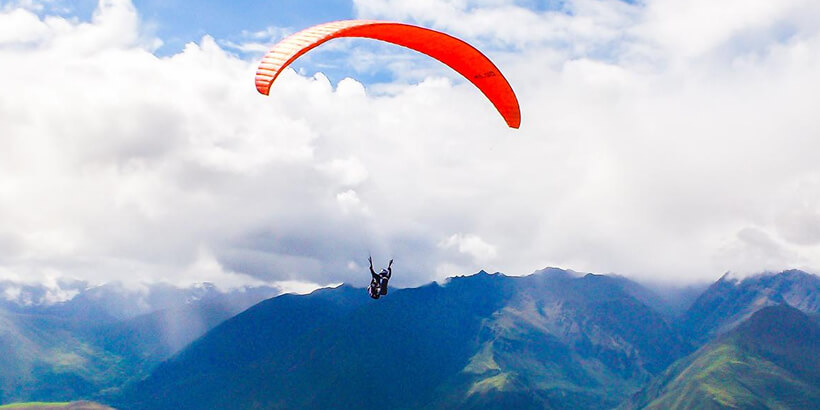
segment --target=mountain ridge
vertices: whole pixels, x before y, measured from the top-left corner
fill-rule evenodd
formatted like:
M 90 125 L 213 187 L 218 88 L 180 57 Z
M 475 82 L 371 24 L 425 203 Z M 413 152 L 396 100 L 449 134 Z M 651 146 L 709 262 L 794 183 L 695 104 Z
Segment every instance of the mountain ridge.
M 638 333 L 618 324 L 615 310 L 633 318 L 632 326 L 646 325 L 644 333 L 656 333 L 683 354 L 688 350 L 663 317 L 621 288 L 622 281 L 599 275 L 576 276 L 555 271 L 520 278 L 483 272 L 449 279 L 444 284 L 432 283 L 416 288 L 396 290 L 377 302 L 370 301 L 363 290 L 350 287 L 319 291 L 307 296 L 275 298 L 264 302 L 221 324 L 159 368 L 156 372 L 124 395 L 117 404 L 123 407 L 183 408 L 193 402 L 207 407 L 238 408 L 259 406 L 361 408 L 387 406 L 405 408 L 469 407 L 472 402 L 480 407 L 509 405 L 557 405 L 569 394 L 581 405 L 618 404 L 609 394 L 623 394 L 606 387 L 614 379 L 628 391 L 634 391 L 669 359 L 635 338 Z M 266 330 L 270 325 L 253 325 L 254 319 L 265 323 L 300 316 L 304 309 L 290 305 L 312 304 L 313 317 L 325 318 L 331 309 L 322 306 L 322 298 L 335 293 L 353 296 L 357 304 L 334 312 L 340 314 L 318 327 L 315 323 L 288 322 L 276 328 L 289 336 L 281 337 Z M 379 393 L 381 400 L 373 403 L 366 402 L 378 380 L 390 380 L 392 384 Z M 544 370 L 552 372 L 564 381 L 558 384 L 538 375 Z M 230 394 L 216 394 L 223 385 L 242 386 Z M 239 391 L 256 393 L 255 400 L 242 401 Z M 533 352 L 524 358 L 506 353 L 523 349 Z M 194 386 L 184 375 L 192 372 L 201 375 Z M 575 318 L 564 324 L 550 312 Z M 230 346 L 231 340 L 244 340 L 247 346 Z M 259 335 L 242 329 L 263 329 Z M 287 369 L 287 376 L 277 373 L 277 368 Z M 521 393 L 532 389 L 536 396 Z
M 130 382 L 147 376 L 155 366 L 217 324 L 271 294 L 275 290 L 262 288 L 225 293 L 207 285 L 184 289 L 161 285 L 135 293 L 142 299 L 134 299 L 135 292 L 125 292 L 118 284 L 81 290 L 69 300 L 54 301 L 46 287 L 29 286 L 11 294 L 23 298 L 0 303 L 0 403 L 15 401 L 64 401 L 82 398 L 97 399 L 102 394 L 110 394 Z M 69 286 L 84 287 L 85 283 L 73 282 Z M 3 282 L 3 287 L 20 286 L 9 282 Z
M 185 298 L 159 292 L 151 305 L 168 307 L 134 316 L 135 309 L 124 306 L 104 286 L 96 296 L 44 305 L 0 305 L 0 383 L 0 402 L 27 400 L 53 400 L 92 399 L 122 408 L 302 408 L 306 407 L 375 408 L 386 406 L 398 408 L 613 408 L 660 382 L 684 362 L 705 368 L 744 358 L 775 375 L 780 387 L 798 392 L 807 383 L 798 381 L 820 365 L 802 358 L 811 352 L 795 348 L 776 354 L 761 345 L 724 344 L 701 355 L 706 348 L 742 331 L 761 308 L 794 302 L 811 323 L 820 323 L 820 312 L 816 312 L 819 277 L 797 270 L 736 279 L 726 275 L 708 287 L 680 317 L 665 294 L 621 276 L 584 273 L 548 267 L 526 276 L 508 276 L 500 272 L 457 276 L 413 288 L 395 289 L 378 301 L 371 300 L 363 288 L 345 284 L 304 295 L 288 294 L 266 299 L 239 313 L 234 300 L 205 286 Z M 115 306 L 110 315 L 97 316 L 99 306 Z M 688 394 L 680 402 L 713 403 Z M 742 381 L 742 375 L 727 367 L 726 375 Z M 814 340 L 812 335 L 799 335 L 798 340 Z M 12 374 L 29 374 L 28 379 L 15 378 Z
M 820 313 L 820 277 L 800 270 L 787 270 L 779 273 L 765 273 L 739 279 L 731 278 L 729 274 L 724 275 L 704 292 L 685 313 L 680 323 L 682 334 L 700 344 L 714 336 L 732 329 L 762 307 L 785 303 L 811 314 Z
M 624 409 L 641 408 L 655 409 L 678 408 L 682 409 L 739 408 L 790 408 L 794 409 L 815 408 L 820 404 L 820 326 L 805 313 L 784 303 L 780 305 L 763 307 L 734 329 L 717 337 L 692 354 L 678 361 L 623 405 Z

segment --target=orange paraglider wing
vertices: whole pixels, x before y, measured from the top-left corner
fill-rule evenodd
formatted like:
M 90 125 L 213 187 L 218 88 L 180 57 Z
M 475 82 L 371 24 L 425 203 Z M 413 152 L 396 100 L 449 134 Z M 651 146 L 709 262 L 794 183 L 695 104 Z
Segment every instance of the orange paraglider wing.
M 260 93 L 268 95 L 273 82 L 285 67 L 303 54 L 329 40 L 342 37 L 356 37 L 376 39 L 416 50 L 440 61 L 461 74 L 482 91 L 506 121 L 509 127 L 518 128 L 520 124 L 520 111 L 517 99 L 509 83 L 496 66 L 484 55 L 474 47 L 463 41 L 444 33 L 416 26 L 401 23 L 367 20 L 348 20 L 322 24 L 311 27 L 286 38 L 277 44 L 263 57 L 256 74 L 256 87 Z

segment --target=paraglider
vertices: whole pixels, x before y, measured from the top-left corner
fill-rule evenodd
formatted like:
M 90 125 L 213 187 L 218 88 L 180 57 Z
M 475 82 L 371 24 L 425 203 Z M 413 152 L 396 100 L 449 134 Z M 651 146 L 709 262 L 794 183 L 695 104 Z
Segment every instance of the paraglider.
M 390 260 L 387 268 L 381 270 L 378 274 L 374 269 L 372 259 L 372 257 L 367 257 L 370 264 L 369 268 L 371 273 L 371 282 L 367 289 L 371 298 L 378 299 L 382 296 L 387 295 L 388 291 L 388 282 L 392 275 L 392 269 L 393 259 Z
M 256 72 L 255 83 L 258 92 L 264 95 L 269 95 L 274 82 L 285 68 L 301 56 L 328 41 L 338 38 L 364 38 L 378 40 L 405 47 L 417 51 L 435 59 L 455 70 L 479 89 L 496 109 L 509 127 L 518 129 L 521 121 L 518 100 L 510 84 L 495 64 L 475 47 L 446 33 L 404 23 L 372 20 L 344 20 L 316 25 L 289 36 L 278 43 L 263 57 Z M 378 299 L 388 293 L 388 282 L 392 275 L 392 258 L 386 268 L 377 273 L 373 266 L 372 259 L 369 256 L 371 281 L 367 289 L 371 298 Z
M 370 20 L 348 20 L 320 24 L 306 29 L 284 39 L 273 47 L 263 58 L 256 73 L 256 88 L 261 94 L 268 95 L 273 83 L 284 68 L 310 50 L 332 39 L 343 37 L 354 37 L 375 39 L 406 47 L 430 56 L 452 68 L 470 81 L 488 98 L 511 128 L 518 128 L 520 124 L 520 110 L 516 96 L 509 83 L 496 66 L 483 54 L 468 43 L 444 33 L 421 27 L 402 23 Z

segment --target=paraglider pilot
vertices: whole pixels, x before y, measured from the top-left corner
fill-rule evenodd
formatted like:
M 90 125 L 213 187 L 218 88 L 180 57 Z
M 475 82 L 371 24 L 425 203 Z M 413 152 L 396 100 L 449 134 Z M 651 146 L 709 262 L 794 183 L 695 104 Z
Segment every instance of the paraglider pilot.
M 372 257 L 369 257 L 368 260 L 370 264 L 369 268 L 371 273 L 371 281 L 368 287 L 368 292 L 371 298 L 375 299 L 379 299 L 380 296 L 387 295 L 388 291 L 388 282 L 392 275 L 392 267 L 393 259 L 390 260 L 387 268 L 382 270 L 378 273 L 376 273 L 373 267 Z

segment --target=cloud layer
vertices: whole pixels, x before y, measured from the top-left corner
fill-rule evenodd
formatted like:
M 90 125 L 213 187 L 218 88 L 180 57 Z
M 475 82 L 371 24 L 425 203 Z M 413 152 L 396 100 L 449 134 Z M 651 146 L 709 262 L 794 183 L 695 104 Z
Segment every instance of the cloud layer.
M 479 46 L 500 65 L 520 97 L 523 122 L 520 131 L 509 130 L 477 90 L 424 58 L 402 56 L 390 83 L 364 84 L 349 78 L 332 84 L 316 65 L 283 74 L 268 98 L 252 89 L 256 58 L 238 58 L 207 36 L 172 56 L 159 58 L 152 52 L 159 43 L 147 31 L 130 1 L 103 0 L 90 21 L 34 14 L 29 7 L 0 7 L 0 61 L 0 106 L 0 277 L 35 280 L 67 276 L 95 282 L 114 280 L 197 282 L 365 283 L 368 251 L 379 264 L 394 256 L 397 285 L 407 286 L 484 269 L 522 275 L 551 264 L 581 271 L 614 272 L 639 278 L 690 281 L 716 277 L 724 271 L 748 272 L 795 267 L 818 271 L 820 259 L 820 122 L 815 113 L 820 93 L 820 8 L 814 1 L 681 2 L 657 0 L 635 5 L 616 1 L 579 0 L 541 6 L 525 1 L 354 1 L 360 17 L 400 19 L 449 31 Z M 358 43 L 341 45 L 353 51 L 364 73 L 373 49 Z

